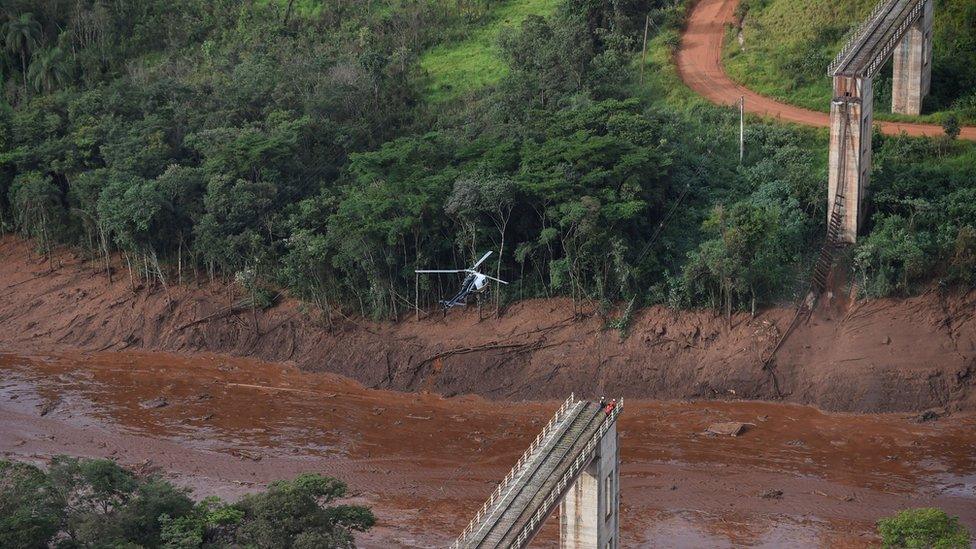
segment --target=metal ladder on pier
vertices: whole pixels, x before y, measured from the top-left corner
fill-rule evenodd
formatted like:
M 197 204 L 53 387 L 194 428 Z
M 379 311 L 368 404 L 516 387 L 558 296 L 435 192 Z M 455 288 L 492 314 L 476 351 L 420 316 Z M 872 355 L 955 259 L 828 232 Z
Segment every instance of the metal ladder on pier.
M 826 289 L 829 275 L 834 262 L 836 253 L 843 245 L 839 238 L 842 228 L 844 203 L 845 197 L 842 193 L 842 189 L 839 185 L 835 194 L 833 207 L 828 225 L 826 238 L 814 267 L 810 290 L 815 291 L 818 295 Z
M 780 348 L 799 323 L 811 314 L 820 296 L 826 289 L 837 251 L 845 245 L 840 237 L 843 227 L 846 198 L 844 191 L 846 184 L 847 152 L 839 157 L 838 168 L 840 175 L 835 192 L 825 240 L 814 266 L 808 291 L 802 300 L 798 303 L 794 317 L 773 348 L 761 362 L 763 370 L 768 370 L 771 363 Z M 850 113 L 847 102 L 843 107 L 844 122 L 841 126 L 840 140 L 842 144 L 841 149 L 846 151 L 847 131 L 850 121 Z M 775 377 L 773 376 L 776 393 L 780 393 Z

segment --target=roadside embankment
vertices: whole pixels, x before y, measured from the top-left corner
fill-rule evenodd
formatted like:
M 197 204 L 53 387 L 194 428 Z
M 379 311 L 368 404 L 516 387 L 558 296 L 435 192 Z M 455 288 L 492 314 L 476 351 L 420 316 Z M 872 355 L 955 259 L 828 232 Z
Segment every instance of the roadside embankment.
M 776 399 L 814 405 L 826 410 L 866 412 L 915 411 L 936 407 L 955 410 L 976 408 L 973 386 L 976 372 L 976 292 L 942 297 L 934 292 L 910 299 L 855 302 L 829 299 L 808 322 L 799 326 L 776 355 L 774 376 L 761 368 L 761 358 L 774 344 L 794 313 L 788 307 L 732 316 L 731 323 L 710 311 L 676 311 L 656 306 L 635 313 L 625 338 L 597 315 L 574 319 L 572 303 L 564 299 L 526 301 L 507 309 L 501 318 L 479 319 L 476 311 L 451 311 L 445 319 L 438 314 L 418 321 L 384 322 L 347 321 L 328 330 L 295 301 L 287 299 L 267 311 L 233 311 L 230 306 L 243 296 L 233 286 L 221 283 L 132 289 L 125 267 L 116 266 L 113 284 L 96 266 L 62 250 L 52 272 L 46 259 L 31 255 L 25 242 L 8 236 L 0 241 L 0 349 L 17 352 L 47 352 L 73 349 L 107 351 L 144 349 L 186 353 L 223 353 L 296 364 L 306 370 L 339 373 L 371 387 L 452 395 L 472 393 L 495 399 L 558 399 L 573 391 L 582 396 L 619 395 L 627 397 L 674 399 Z

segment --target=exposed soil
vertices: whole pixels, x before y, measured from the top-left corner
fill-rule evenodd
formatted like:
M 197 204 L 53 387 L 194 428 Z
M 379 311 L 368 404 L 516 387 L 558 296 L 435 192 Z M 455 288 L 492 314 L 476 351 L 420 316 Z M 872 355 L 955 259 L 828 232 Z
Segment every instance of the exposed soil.
M 353 502 L 370 504 L 379 518 L 378 528 L 358 540 L 363 547 L 444 546 L 458 533 L 546 421 L 559 402 L 505 403 L 469 396 L 451 398 L 368 389 L 337 375 L 303 372 L 294 367 L 215 355 L 186 356 L 145 352 L 63 353 L 48 355 L 0 354 L 0 450 L 5 458 L 44 463 L 58 453 L 114 459 L 141 472 L 160 472 L 180 485 L 193 486 L 196 498 L 214 494 L 231 499 L 308 470 L 338 476 L 349 483 Z M 620 421 L 622 546 L 665 547 L 863 547 L 875 542 L 874 520 L 911 506 L 939 506 L 976 529 L 976 415 L 964 412 L 919 423 L 917 414 L 862 415 L 826 414 L 809 407 L 761 402 L 668 402 L 626 400 Z M 704 434 L 710 424 L 744 422 L 751 426 L 736 437 Z M 536 546 L 554 546 L 556 521 L 549 520 Z
M 93 351 L 152 350 L 224 353 L 295 365 L 305 370 L 338 373 L 374 388 L 433 392 L 448 396 L 473 393 L 494 399 L 561 399 L 570 392 L 593 398 L 606 394 L 644 398 L 781 399 L 838 411 L 875 412 L 973 409 L 976 362 L 976 292 L 947 296 L 934 292 L 912 299 L 853 302 L 846 297 L 826 300 L 809 321 L 801 324 L 777 353 L 773 373 L 761 368 L 761 362 L 793 317 L 793 309 L 770 309 L 756 315 L 736 314 L 730 322 L 710 311 L 674 311 L 658 306 L 637 312 L 625 338 L 596 314 L 576 319 L 569 300 L 530 300 L 507 309 L 499 319 L 479 320 L 477 312 L 453 310 L 443 319 L 439 313 L 415 322 L 412 316 L 397 323 L 346 322 L 328 329 L 295 301 L 287 299 L 267 311 L 226 312 L 238 297 L 232 285 L 220 283 L 132 289 L 125 268 L 116 264 L 114 282 L 69 251 L 61 251 L 53 263 L 33 254 L 24 242 L 7 236 L 0 244 L 0 350 L 33 353 L 78 349 Z
M 678 71 L 683 81 L 693 90 L 713 103 L 728 105 L 736 104 L 741 97 L 745 97 L 745 108 L 748 112 L 803 125 L 825 127 L 829 126 L 829 117 L 827 113 L 813 111 L 782 103 L 754 92 L 736 83 L 726 74 L 722 65 L 722 49 L 726 26 L 734 22 L 734 11 L 740 0 L 699 0 L 691 10 L 676 59 Z M 883 133 L 895 135 L 903 132 L 915 136 L 935 136 L 945 134 L 941 126 L 930 124 L 875 121 Z M 969 126 L 962 128 L 959 138 L 976 141 L 976 127 Z

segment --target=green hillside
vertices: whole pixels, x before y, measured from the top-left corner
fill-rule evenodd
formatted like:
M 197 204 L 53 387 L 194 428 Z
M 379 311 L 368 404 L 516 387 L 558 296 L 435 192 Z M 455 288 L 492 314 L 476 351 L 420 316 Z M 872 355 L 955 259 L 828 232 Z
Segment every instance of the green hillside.
M 820 111 L 828 110 L 831 91 L 829 79 L 825 75 L 826 67 L 840 49 L 850 29 L 871 11 L 877 0 L 852 0 L 844 2 L 829 0 L 743 0 L 737 11 L 742 26 L 730 30 L 725 47 L 725 68 L 732 78 L 758 92 L 793 104 Z M 976 122 L 976 46 L 976 4 L 970 0 L 936 0 L 934 30 L 933 71 L 932 93 L 924 105 L 923 118 L 939 121 L 951 110 L 965 121 Z M 890 114 L 890 63 L 876 79 L 875 94 L 876 112 L 883 118 L 906 118 Z
M 488 270 L 513 283 L 493 293 L 499 305 L 530 297 L 568 296 L 579 302 L 609 304 L 619 300 L 687 307 L 750 308 L 797 298 L 824 236 L 827 132 L 752 120 L 746 127 L 746 157 L 739 162 L 737 112 L 705 103 L 679 82 L 672 61 L 688 3 L 674 0 L 633 0 L 609 3 L 586 0 L 366 0 L 336 3 L 308 1 L 141 0 L 65 7 L 64 0 L 7 0 L 0 14 L 5 47 L 0 53 L 0 231 L 29 236 L 54 269 L 57 250 L 74 246 L 100 271 L 112 254 L 122 259 L 126 272 L 113 274 L 113 282 L 166 291 L 174 282 L 235 281 L 251 307 L 271 306 L 280 292 L 301 299 L 327 323 L 351 315 L 396 318 L 412 308 L 417 266 L 458 266 L 494 249 Z M 877 295 L 912 294 L 936 278 L 948 284 L 971 284 L 976 263 L 975 148 L 949 139 L 878 138 L 869 230 L 854 257 L 864 291 Z M 419 287 L 420 306 L 434 305 L 457 281 L 425 277 Z M 651 29 L 643 79 L 639 62 L 645 16 Z
M 508 68 L 498 43 L 502 29 L 516 29 L 529 15 L 550 16 L 559 4 L 559 0 L 508 0 L 492 5 L 484 18 L 484 23 L 474 28 L 459 40 L 441 44 L 426 51 L 421 57 L 420 66 L 428 73 L 427 93 L 433 100 L 441 100 L 482 88 L 486 85 L 497 83 L 505 74 Z

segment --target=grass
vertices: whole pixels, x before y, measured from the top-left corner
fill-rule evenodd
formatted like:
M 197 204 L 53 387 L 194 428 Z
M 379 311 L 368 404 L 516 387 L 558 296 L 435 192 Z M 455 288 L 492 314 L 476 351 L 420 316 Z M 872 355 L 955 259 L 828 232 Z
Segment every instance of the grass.
M 555 12 L 560 0 L 507 0 L 494 7 L 488 15 L 486 24 L 471 30 L 467 37 L 459 41 L 439 45 L 430 49 L 421 57 L 420 64 L 428 76 L 426 95 L 431 102 L 442 102 L 495 83 L 505 76 L 508 69 L 497 43 L 498 36 L 505 26 L 515 27 L 531 15 L 548 16 Z
M 843 45 L 848 30 L 868 15 L 877 0 L 849 0 L 842 2 L 831 0 L 742 0 L 741 8 L 747 12 L 741 41 L 736 28 L 731 28 L 726 36 L 723 60 L 726 71 L 733 80 L 757 92 L 781 101 L 817 111 L 828 111 L 832 93 L 830 80 L 826 75 L 826 67 Z M 951 47 L 958 47 L 956 39 L 961 18 L 954 8 L 940 6 L 935 13 L 935 54 L 933 78 L 933 90 L 941 84 L 944 88 L 959 84 L 940 80 L 939 64 L 952 55 L 947 50 Z M 939 98 L 943 104 L 918 117 L 890 113 L 891 71 L 890 62 L 875 79 L 875 117 L 883 120 L 941 122 L 951 109 L 946 98 Z M 940 47 L 940 40 L 954 45 Z M 962 120 L 971 119 L 963 113 Z M 943 76 L 953 71 L 942 71 Z M 964 0 L 947 0 L 952 3 Z
M 324 0 L 294 0 L 292 7 L 292 16 L 299 18 L 309 18 L 316 17 L 322 10 L 324 6 Z M 257 5 L 265 5 L 278 4 L 284 12 L 288 4 L 288 0 L 257 0 Z
M 664 28 L 649 36 L 642 84 L 639 79 L 641 58 L 639 52 L 635 57 L 633 67 L 635 76 L 628 91 L 629 95 L 640 98 L 648 104 L 661 105 L 668 109 L 685 112 L 694 117 L 699 116 L 702 111 L 712 109 L 738 112 L 736 107 L 714 105 L 685 85 L 678 73 L 674 58 L 681 41 L 679 28 Z M 826 128 L 814 128 L 792 124 L 783 123 L 801 131 L 808 137 L 811 148 L 824 156 L 822 163 L 826 164 L 827 144 L 829 135 Z M 758 115 L 746 114 L 747 123 L 769 122 Z
M 634 87 L 629 93 L 650 102 L 662 102 L 670 107 L 684 109 L 710 103 L 687 87 L 681 80 L 674 60 L 674 56 L 680 43 L 680 31 L 676 29 L 666 29 L 649 37 L 642 84 L 638 76 L 634 81 Z M 640 74 L 640 54 L 635 57 L 635 73 Z
M 812 110 L 827 111 L 831 97 L 831 82 L 825 73 L 827 65 L 844 42 L 844 36 L 852 23 L 859 21 L 869 13 L 875 0 L 854 0 L 843 2 L 816 0 L 801 2 L 790 0 L 749 1 L 743 0 L 742 7 L 748 10 L 741 41 L 735 29 L 730 29 L 726 37 L 723 60 L 726 71 L 732 79 L 762 94 Z M 808 66 L 803 66 L 802 59 L 808 60 Z

